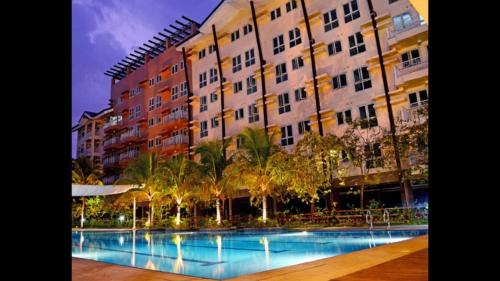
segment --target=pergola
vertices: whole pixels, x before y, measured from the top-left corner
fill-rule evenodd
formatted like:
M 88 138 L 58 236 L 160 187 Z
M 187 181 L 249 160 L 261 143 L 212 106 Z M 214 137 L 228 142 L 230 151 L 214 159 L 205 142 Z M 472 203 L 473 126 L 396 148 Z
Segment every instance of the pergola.
M 134 185 L 86 185 L 72 184 L 72 197 L 83 197 L 82 203 L 81 222 L 81 227 L 83 230 L 85 200 L 85 197 L 104 196 L 122 194 L 127 192 L 132 189 L 137 188 L 141 188 L 144 186 Z M 136 228 L 136 198 L 134 195 L 133 202 L 133 230 L 137 229 Z

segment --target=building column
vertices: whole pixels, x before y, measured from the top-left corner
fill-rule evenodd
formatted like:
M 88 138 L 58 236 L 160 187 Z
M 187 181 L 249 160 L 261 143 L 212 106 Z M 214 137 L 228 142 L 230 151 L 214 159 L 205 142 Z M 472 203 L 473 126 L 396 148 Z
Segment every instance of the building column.
M 225 127 L 224 110 L 225 109 L 224 102 L 224 85 L 225 79 L 223 75 L 222 69 L 222 65 L 220 55 L 220 53 L 215 25 L 212 25 L 213 38 L 214 40 L 216 54 L 218 67 L 219 79 L 221 90 L 221 95 L 220 99 L 221 111 L 222 141 L 224 142 L 226 135 Z M 223 152 L 224 158 L 226 158 L 226 150 L 224 147 Z

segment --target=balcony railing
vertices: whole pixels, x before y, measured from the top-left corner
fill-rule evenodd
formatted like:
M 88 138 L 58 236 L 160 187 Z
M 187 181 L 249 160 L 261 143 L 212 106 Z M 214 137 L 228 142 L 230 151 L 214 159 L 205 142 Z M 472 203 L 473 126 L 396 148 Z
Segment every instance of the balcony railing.
M 176 135 L 178 136 L 171 137 L 164 141 L 162 145 L 164 148 L 172 145 L 183 144 L 188 144 L 189 140 L 189 137 L 185 135 Z
M 118 137 L 114 137 L 106 140 L 104 140 L 103 144 L 105 147 L 109 145 L 115 144 L 120 142 L 120 138 Z
M 188 119 L 188 112 L 186 111 L 178 111 L 173 113 L 172 113 L 164 117 L 164 123 L 166 123 L 181 119 Z
M 130 138 L 135 137 L 141 137 L 141 131 L 139 130 L 132 130 L 134 131 L 129 131 L 125 133 L 120 135 L 120 141 L 124 141 Z
M 108 166 L 111 165 L 116 164 L 118 163 L 120 159 L 119 160 L 119 156 L 113 156 L 109 157 L 103 159 L 103 164 L 104 166 Z
M 419 57 L 406 61 L 402 62 L 395 70 L 396 72 L 396 76 L 399 77 L 414 72 L 424 69 L 428 68 L 428 61 L 423 59 Z
M 411 104 L 409 108 L 402 108 L 401 111 L 401 117 L 403 121 L 408 122 L 420 122 L 426 120 L 428 116 L 427 117 L 426 111 L 428 104 L 428 100 L 424 100 L 426 101 L 423 101 Z
M 422 20 L 416 20 L 410 24 L 399 28 L 396 28 L 393 24 L 392 27 L 388 29 L 388 39 L 396 38 L 395 37 L 396 35 L 412 29 L 423 25 L 426 23 Z
M 122 124 L 123 120 L 122 121 L 122 116 L 118 116 L 116 119 L 112 119 L 105 123 L 103 127 L 105 129 L 106 129 L 113 126 L 120 125 Z
M 121 153 L 119 158 L 120 160 L 121 161 L 130 159 L 134 158 L 138 156 L 139 152 L 134 150 L 135 151 L 124 152 L 126 153 Z

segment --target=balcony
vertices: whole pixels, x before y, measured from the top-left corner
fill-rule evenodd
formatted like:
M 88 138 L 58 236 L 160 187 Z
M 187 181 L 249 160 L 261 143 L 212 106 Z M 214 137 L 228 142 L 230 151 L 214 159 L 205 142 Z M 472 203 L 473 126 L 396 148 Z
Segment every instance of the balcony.
M 123 121 L 122 116 L 118 116 L 114 119 L 110 119 L 110 121 L 106 122 L 103 127 L 105 132 L 115 131 L 115 130 L 119 129 L 122 124 L 123 126 Z
M 189 143 L 189 136 L 180 134 L 169 138 L 163 141 L 162 148 L 162 153 L 167 154 L 174 154 L 185 148 L 186 148 Z
M 421 21 L 417 21 L 396 29 L 393 24 L 387 31 L 388 42 L 391 49 L 392 48 L 396 47 L 399 49 L 410 47 L 414 45 L 428 40 L 428 25 Z
M 175 112 L 170 114 L 164 117 L 164 123 L 174 122 L 173 121 L 184 119 L 187 120 L 188 118 L 188 112 L 186 111 L 177 111 Z
M 103 141 L 104 148 L 107 150 L 110 149 L 115 149 L 121 146 L 120 137 L 114 137 Z
M 103 159 L 103 166 L 106 167 L 110 167 L 118 165 L 119 161 L 119 157 L 117 156 L 113 156 L 111 157 L 107 157 Z
M 428 74 L 428 61 L 418 57 L 404 62 L 400 63 L 395 69 L 396 86 L 401 86 L 402 84 L 410 82 L 410 81 L 427 80 Z
M 133 150 L 123 153 L 120 154 L 119 159 L 120 164 L 124 164 L 124 162 L 126 162 L 137 157 L 139 155 L 139 151 L 137 150 Z
M 401 108 L 401 117 L 402 121 L 409 123 L 420 124 L 426 121 L 428 117 L 428 100 L 424 100 L 426 101 L 423 101 L 411 104 L 409 108 Z
M 131 130 L 133 131 L 129 131 L 120 135 L 120 141 L 123 142 L 132 142 L 141 139 L 141 131 L 139 130 Z
M 426 26 L 427 25 L 423 22 L 425 21 L 418 20 L 402 27 L 398 28 L 396 28 L 393 24 L 388 30 L 388 39 L 393 39 L 405 32 L 407 31 L 414 30 L 414 29 L 422 26 Z

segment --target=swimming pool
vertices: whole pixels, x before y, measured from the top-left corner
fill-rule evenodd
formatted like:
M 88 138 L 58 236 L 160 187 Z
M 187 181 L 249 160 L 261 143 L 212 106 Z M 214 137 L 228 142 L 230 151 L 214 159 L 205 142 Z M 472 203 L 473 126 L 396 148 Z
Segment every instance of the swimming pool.
M 129 231 L 105 232 L 72 232 L 72 257 L 88 259 L 114 264 L 214 279 L 224 279 L 302 263 L 335 256 L 382 245 L 406 240 L 416 236 L 427 234 L 427 230 L 367 231 L 302 231 L 304 232 L 280 230 L 281 231 L 238 231 L 202 232 Z

